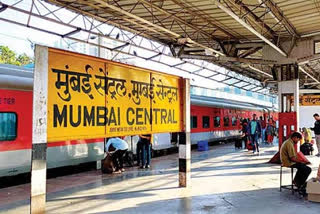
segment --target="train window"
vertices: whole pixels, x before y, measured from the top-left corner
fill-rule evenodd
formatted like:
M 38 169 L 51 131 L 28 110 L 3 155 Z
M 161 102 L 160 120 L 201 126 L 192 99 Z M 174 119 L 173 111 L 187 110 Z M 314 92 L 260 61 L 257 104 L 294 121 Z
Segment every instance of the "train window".
M 237 119 L 234 115 L 232 118 L 232 126 L 236 126 L 237 124 Z
M 230 117 L 226 116 L 224 118 L 224 125 L 225 127 L 229 126 L 229 118 Z
M 203 116 L 202 119 L 202 127 L 205 128 L 209 128 L 210 126 L 210 117 L 208 116 Z
M 17 133 L 17 116 L 15 113 L 5 112 L 0 112 L 0 141 L 12 141 L 16 139 Z
M 197 116 L 191 116 L 191 128 L 197 128 Z
M 220 118 L 221 117 L 218 116 L 214 117 L 214 127 L 220 127 Z

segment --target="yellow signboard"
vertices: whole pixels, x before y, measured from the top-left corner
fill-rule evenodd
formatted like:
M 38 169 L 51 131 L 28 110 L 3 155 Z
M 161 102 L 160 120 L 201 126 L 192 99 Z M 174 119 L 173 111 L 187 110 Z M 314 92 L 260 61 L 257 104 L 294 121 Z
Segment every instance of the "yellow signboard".
M 97 58 L 49 48 L 48 61 L 48 142 L 61 140 L 84 139 L 118 136 L 124 136 L 148 133 L 173 132 L 181 132 L 183 123 L 182 119 L 181 86 L 181 78 L 170 75 L 158 73 L 148 70 L 109 61 Z
M 320 95 L 302 95 L 304 96 L 300 96 L 300 105 L 303 106 L 320 106 Z

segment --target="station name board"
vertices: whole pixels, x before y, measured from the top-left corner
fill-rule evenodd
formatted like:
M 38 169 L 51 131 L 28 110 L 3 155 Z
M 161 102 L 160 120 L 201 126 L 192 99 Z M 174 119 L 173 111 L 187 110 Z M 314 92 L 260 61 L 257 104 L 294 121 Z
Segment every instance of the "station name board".
M 60 140 L 85 139 L 104 137 L 123 136 L 148 133 L 177 132 L 182 131 L 183 119 L 181 92 L 182 78 L 176 76 L 159 73 L 149 70 L 97 58 L 49 48 L 48 51 L 48 99 L 47 108 L 48 122 L 47 126 L 48 136 L 48 142 Z
M 301 106 L 320 106 L 320 95 L 302 95 L 304 96 L 300 96 L 300 101 L 299 101 Z

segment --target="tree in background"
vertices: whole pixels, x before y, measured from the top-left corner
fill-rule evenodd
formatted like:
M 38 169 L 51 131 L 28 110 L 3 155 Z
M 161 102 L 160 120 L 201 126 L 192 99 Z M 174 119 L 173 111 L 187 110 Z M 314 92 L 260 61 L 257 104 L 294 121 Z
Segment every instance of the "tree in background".
M 10 49 L 9 47 L 5 46 L 0 46 L 0 63 L 5 64 L 11 64 L 21 66 L 35 62 L 34 61 L 34 59 L 28 56 L 24 53 L 17 56 L 15 52 Z
M 22 54 L 21 54 L 17 57 L 17 61 L 21 63 L 21 65 L 26 65 L 32 63 L 33 63 L 34 60 L 24 53 Z

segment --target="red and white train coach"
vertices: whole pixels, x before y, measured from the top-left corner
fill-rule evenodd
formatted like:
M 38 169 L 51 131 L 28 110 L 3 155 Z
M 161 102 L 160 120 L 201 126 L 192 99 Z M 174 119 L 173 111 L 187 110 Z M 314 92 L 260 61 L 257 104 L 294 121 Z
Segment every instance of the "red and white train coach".
M 10 65 L 0 65 L 0 177 L 9 176 L 30 172 L 31 164 L 32 122 L 32 100 L 33 70 Z M 240 118 L 251 118 L 252 114 L 262 115 L 266 117 L 266 111 L 261 107 L 250 104 L 243 103 L 214 98 L 198 96 L 192 96 L 191 99 L 191 140 L 193 144 L 200 140 L 206 140 L 210 141 L 231 139 L 239 136 L 241 127 L 240 122 Z M 99 161 L 103 158 L 104 152 L 104 139 L 93 139 L 91 140 L 77 140 L 49 143 L 47 153 L 47 162 L 48 168 L 52 168 L 75 165 L 82 163 Z M 159 150 L 177 146 L 174 135 L 170 133 L 163 133 L 154 135 L 153 150 Z M 129 146 L 134 148 L 138 137 L 126 137 L 129 143 Z M 277 114 L 268 112 L 270 116 L 277 119 Z
M 216 140 L 225 140 L 235 138 L 240 136 L 241 124 L 242 119 L 252 119 L 252 115 L 255 114 L 259 117 L 261 116 L 265 119 L 272 118 L 275 120 L 278 120 L 278 114 L 269 110 L 269 109 L 261 106 L 242 102 L 234 101 L 211 97 L 199 96 L 193 96 L 192 94 L 191 99 L 192 103 L 191 108 L 191 140 L 193 144 L 200 140 L 205 140 L 209 141 Z
M 26 69 L 15 66 L 7 65 L 0 65 L 0 177 L 14 175 L 22 173 L 29 172 L 31 167 L 32 129 L 32 101 L 33 71 L 30 69 Z M 47 160 L 48 168 L 52 168 L 71 165 L 76 165 L 81 163 L 102 160 L 104 153 L 104 139 L 94 139 L 90 140 L 77 140 L 48 143 L 48 151 Z

